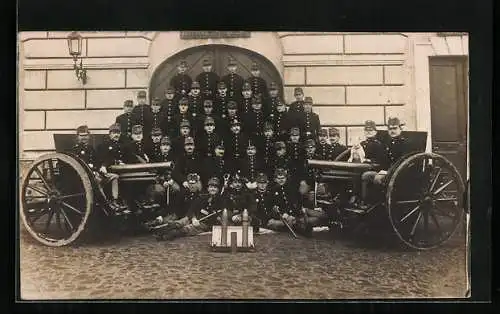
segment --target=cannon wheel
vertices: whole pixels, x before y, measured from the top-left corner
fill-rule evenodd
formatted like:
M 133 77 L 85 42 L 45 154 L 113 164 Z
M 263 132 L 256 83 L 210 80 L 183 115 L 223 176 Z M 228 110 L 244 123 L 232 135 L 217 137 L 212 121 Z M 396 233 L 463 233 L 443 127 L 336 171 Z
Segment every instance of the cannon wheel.
M 92 211 L 94 197 L 92 181 L 89 174 L 79 161 L 68 155 L 60 153 L 53 153 L 42 156 L 33 162 L 27 172 L 21 189 L 20 216 L 28 232 L 39 242 L 48 246 L 56 247 L 72 244 L 83 237 Z
M 459 172 L 451 162 L 442 156 L 434 153 L 418 153 L 410 156 L 401 162 L 387 178 L 386 203 L 390 222 L 398 238 L 411 248 L 422 250 L 435 248 L 450 239 L 462 221 L 464 212 L 463 195 L 465 188 Z
M 334 160 L 335 161 L 347 161 L 349 159 L 350 153 L 350 149 L 346 149 L 346 150 L 339 154 Z

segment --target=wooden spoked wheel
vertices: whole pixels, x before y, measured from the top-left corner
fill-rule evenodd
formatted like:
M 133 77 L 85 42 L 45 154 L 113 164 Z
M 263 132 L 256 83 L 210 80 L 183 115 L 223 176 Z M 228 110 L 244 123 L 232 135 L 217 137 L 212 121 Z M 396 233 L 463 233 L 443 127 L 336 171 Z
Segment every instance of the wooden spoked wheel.
M 93 192 L 92 183 L 88 173 L 80 163 L 69 155 L 57 153 L 45 155 L 36 160 L 28 170 L 23 182 L 20 199 L 20 216 L 27 230 L 33 238 L 44 245 L 56 247 L 68 245 L 82 238 L 88 223 L 92 211 L 93 201 Z
M 441 155 L 430 153 L 419 153 L 411 156 L 401 162 L 393 172 L 389 174 L 386 195 L 386 204 L 391 225 L 399 239 L 412 248 L 422 250 L 434 248 L 444 243 L 452 237 L 462 220 L 464 212 L 463 196 L 464 190 L 464 184 L 458 171 L 452 163 Z

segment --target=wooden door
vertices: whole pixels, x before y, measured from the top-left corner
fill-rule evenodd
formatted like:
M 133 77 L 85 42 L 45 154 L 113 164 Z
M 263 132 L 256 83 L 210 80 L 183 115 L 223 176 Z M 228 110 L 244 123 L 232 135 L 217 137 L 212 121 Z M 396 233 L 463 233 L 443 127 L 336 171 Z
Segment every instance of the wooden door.
M 171 79 L 176 73 L 176 68 L 180 61 L 184 59 L 188 64 L 188 73 L 194 80 L 198 74 L 202 72 L 202 63 L 204 59 L 208 59 L 212 60 L 213 66 L 213 71 L 218 74 L 221 78 L 227 74 L 227 65 L 230 57 L 237 61 L 238 67 L 237 73 L 245 79 L 251 75 L 250 71 L 250 67 L 253 61 L 257 62 L 260 66 L 261 72 L 261 76 L 269 85 L 273 80 L 282 92 L 283 87 L 281 78 L 278 71 L 270 61 L 257 53 L 238 47 L 222 45 L 206 45 L 185 50 L 173 56 L 160 65 L 154 74 L 150 83 L 150 97 L 156 97 L 163 98 L 165 89 L 168 87 Z
M 430 75 L 430 90 L 432 141 L 433 152 L 443 155 L 447 158 L 456 166 L 465 182 L 466 179 L 467 161 L 467 137 L 468 91 L 468 78 L 467 61 L 466 57 L 431 57 L 429 69 Z

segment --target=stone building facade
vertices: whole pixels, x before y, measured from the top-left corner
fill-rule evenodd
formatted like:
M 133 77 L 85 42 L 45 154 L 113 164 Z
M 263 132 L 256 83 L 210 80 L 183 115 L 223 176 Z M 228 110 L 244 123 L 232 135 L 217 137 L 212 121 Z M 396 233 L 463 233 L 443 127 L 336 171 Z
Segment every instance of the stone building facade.
M 196 47 L 218 45 L 239 47 L 252 52 L 268 61 L 279 74 L 286 103 L 292 102 L 294 87 L 303 86 L 306 96 L 313 96 L 315 105 L 314 109 L 320 116 L 322 126 L 337 126 L 341 132 L 341 141 L 349 145 L 362 133 L 362 125 L 365 119 L 373 120 L 382 127 L 389 116 L 398 116 L 405 124 L 407 130 L 429 131 L 428 150 L 431 146 L 431 115 L 429 73 L 429 56 L 468 56 L 468 38 L 466 34 L 410 33 L 349 33 L 251 32 L 250 37 L 232 38 L 183 39 L 180 32 L 79 32 L 83 37 L 83 65 L 87 69 L 88 81 L 85 85 L 76 79 L 72 60 L 68 53 L 66 36 L 69 32 L 25 32 L 19 34 L 19 140 L 20 158 L 30 160 L 42 153 L 54 150 L 53 133 L 73 133 L 75 127 L 86 123 L 94 133 L 104 133 L 120 112 L 125 99 L 134 99 L 137 91 L 143 89 L 149 90 L 156 72 L 177 54 Z

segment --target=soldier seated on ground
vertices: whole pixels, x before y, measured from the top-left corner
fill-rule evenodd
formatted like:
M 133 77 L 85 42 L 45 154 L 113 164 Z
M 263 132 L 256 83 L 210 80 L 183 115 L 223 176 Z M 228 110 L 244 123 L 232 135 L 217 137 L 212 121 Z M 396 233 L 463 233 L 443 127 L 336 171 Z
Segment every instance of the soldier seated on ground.
M 256 212 L 254 218 L 256 220 L 255 223 L 254 232 L 258 233 L 260 226 L 267 226 L 268 221 L 271 217 L 271 208 L 272 196 L 269 189 L 268 182 L 268 176 L 264 173 L 260 172 L 257 176 L 257 188 L 253 191 L 253 195 L 255 200 L 256 206 Z
M 208 193 L 203 195 L 199 195 L 190 205 L 186 215 L 179 220 L 166 224 L 166 226 L 156 231 L 157 240 L 171 240 L 177 237 L 186 236 L 193 236 L 203 232 L 211 231 L 212 224 L 213 225 L 220 221 L 220 213 L 224 206 L 224 201 L 219 192 L 220 190 L 220 180 L 215 177 L 209 180 L 207 189 Z
M 228 190 L 226 199 L 227 201 L 226 205 L 230 219 L 230 223 L 236 225 L 240 225 L 242 222 L 242 215 L 245 208 L 248 212 L 250 225 L 256 224 L 254 217 L 256 212 L 256 208 L 255 203 L 250 191 L 249 191 L 244 184 L 245 178 L 241 177 L 239 171 L 231 177 L 231 182 Z

